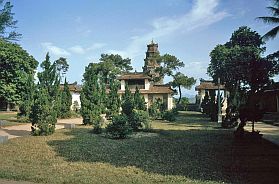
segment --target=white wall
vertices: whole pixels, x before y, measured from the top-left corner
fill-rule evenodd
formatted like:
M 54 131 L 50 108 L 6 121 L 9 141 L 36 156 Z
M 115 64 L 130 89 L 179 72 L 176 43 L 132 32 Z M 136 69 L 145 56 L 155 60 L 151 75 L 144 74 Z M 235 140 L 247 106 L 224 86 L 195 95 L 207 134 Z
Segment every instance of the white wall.
M 72 92 L 71 91 L 72 97 L 72 104 L 71 108 L 73 108 L 74 101 L 77 101 L 79 105 L 79 109 L 81 106 L 80 97 L 80 93 Z

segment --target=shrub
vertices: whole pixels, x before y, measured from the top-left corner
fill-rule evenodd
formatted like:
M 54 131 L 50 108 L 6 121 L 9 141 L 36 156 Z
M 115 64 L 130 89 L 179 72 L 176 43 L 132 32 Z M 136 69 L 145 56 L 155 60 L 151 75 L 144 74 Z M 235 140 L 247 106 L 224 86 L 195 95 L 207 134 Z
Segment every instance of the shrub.
M 173 109 L 169 111 L 165 111 L 163 114 L 163 117 L 161 117 L 165 120 L 170 121 L 175 121 L 176 119 L 177 113 L 178 113 L 177 109 Z
M 96 116 L 93 121 L 93 133 L 97 134 L 101 134 L 102 132 L 102 126 L 101 117 L 100 116 Z
M 30 115 L 30 119 L 32 123 L 31 129 L 32 131 L 32 135 L 38 136 L 39 135 L 49 135 L 55 132 L 55 125 L 57 120 L 56 117 L 56 113 L 53 107 L 54 106 L 53 102 L 48 99 L 47 89 L 42 88 L 37 91 L 35 98 L 35 101 Z
M 161 118 L 161 113 L 159 109 L 155 103 L 153 103 L 149 108 L 148 110 L 149 114 L 149 115 L 152 119 L 156 119 Z
M 129 119 L 129 123 L 131 127 L 134 131 L 138 131 L 141 128 L 150 128 L 150 121 L 149 116 L 147 112 L 142 110 L 133 110 L 131 117 Z
M 132 133 L 132 130 L 128 122 L 128 119 L 126 115 L 120 114 L 122 115 L 115 115 L 112 119 L 112 123 L 107 126 L 106 130 L 109 136 L 110 135 L 112 138 L 117 139 L 121 139 L 128 138 L 126 137 Z

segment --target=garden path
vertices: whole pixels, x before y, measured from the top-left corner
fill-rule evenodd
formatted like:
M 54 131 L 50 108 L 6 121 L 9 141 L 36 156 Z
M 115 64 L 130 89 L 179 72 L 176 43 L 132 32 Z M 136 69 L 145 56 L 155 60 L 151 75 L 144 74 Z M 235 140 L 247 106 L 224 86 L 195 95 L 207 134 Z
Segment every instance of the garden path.
M 255 125 L 255 131 L 260 131 L 261 134 L 263 134 L 263 138 L 275 144 L 279 145 L 279 127 L 277 126 L 271 125 L 261 122 L 256 122 Z M 252 123 L 248 123 L 245 127 L 245 131 L 246 130 L 251 132 L 252 128 Z
M 0 136 L 8 136 L 8 139 L 25 136 L 29 136 L 31 131 L 31 123 L 25 123 L 27 124 L 11 126 L 3 127 L 0 128 Z M 72 119 L 58 119 L 57 126 L 56 124 L 56 129 L 63 129 L 65 124 L 69 124 L 71 123 L 78 124 L 82 124 L 82 118 L 76 118 Z

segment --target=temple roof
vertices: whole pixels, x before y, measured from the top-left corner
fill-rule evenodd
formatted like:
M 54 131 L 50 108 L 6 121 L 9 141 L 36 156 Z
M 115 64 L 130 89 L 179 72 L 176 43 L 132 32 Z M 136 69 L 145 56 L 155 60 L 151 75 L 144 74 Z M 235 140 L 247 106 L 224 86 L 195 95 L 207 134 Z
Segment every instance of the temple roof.
M 81 92 L 81 87 L 82 89 L 81 85 L 78 85 L 77 82 L 75 82 L 71 84 L 68 84 L 69 88 L 70 91 L 73 92 Z M 60 84 L 60 89 L 63 90 L 64 86 L 64 84 Z
M 122 76 L 117 77 L 118 80 L 122 80 L 135 79 L 151 79 L 151 77 L 150 77 L 144 73 L 142 72 L 135 72 L 133 73 L 127 73 L 120 75 Z
M 150 86 L 149 90 L 141 89 L 139 89 L 140 93 L 143 94 L 170 94 L 174 93 L 174 92 L 169 85 L 153 85 L 155 86 Z M 125 93 L 125 90 L 120 90 L 117 92 L 121 94 Z M 135 89 L 131 89 L 131 92 L 134 93 L 135 91 Z
M 200 85 L 196 86 L 195 89 L 196 91 L 201 90 L 214 90 L 212 89 L 217 90 L 218 88 L 218 84 L 217 86 L 214 82 L 213 84 L 213 81 L 202 81 L 201 80 Z M 224 85 L 220 85 L 220 89 L 223 90 L 225 89 L 225 86 Z

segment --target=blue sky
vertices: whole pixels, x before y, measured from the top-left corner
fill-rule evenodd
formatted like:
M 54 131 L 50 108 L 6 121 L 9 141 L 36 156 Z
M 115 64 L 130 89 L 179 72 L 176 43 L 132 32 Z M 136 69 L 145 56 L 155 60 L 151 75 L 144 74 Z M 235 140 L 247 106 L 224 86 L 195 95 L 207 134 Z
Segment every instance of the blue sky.
M 41 63 L 44 59 L 46 52 L 50 52 L 52 62 L 59 57 L 67 57 L 70 67 L 66 78 L 71 82 L 81 82 L 85 67 L 91 62 L 98 62 L 101 53 L 109 53 L 118 54 L 132 59 L 132 65 L 137 71 L 141 71 L 144 61 L 146 46 L 152 39 L 159 44 L 159 49 L 161 54 L 168 53 L 174 55 L 184 62 L 186 66 L 179 71 L 189 76 L 198 79 L 202 78 L 209 79 L 206 73 L 206 70 L 210 60 L 209 55 L 210 51 L 218 44 L 222 44 L 228 41 L 233 31 L 244 25 L 248 26 L 262 35 L 272 27 L 254 19 L 257 17 L 267 15 L 269 13 L 265 7 L 272 3 L 268 0 L 143 0 L 139 1 L 135 0 L 79 0 L 10 0 L 14 6 L 15 19 L 18 20 L 18 27 L 17 31 L 24 36 L 18 43 Z M 267 54 L 271 53 L 279 49 L 279 38 L 266 42 Z M 190 94 L 195 94 L 194 88 L 183 92 Z

